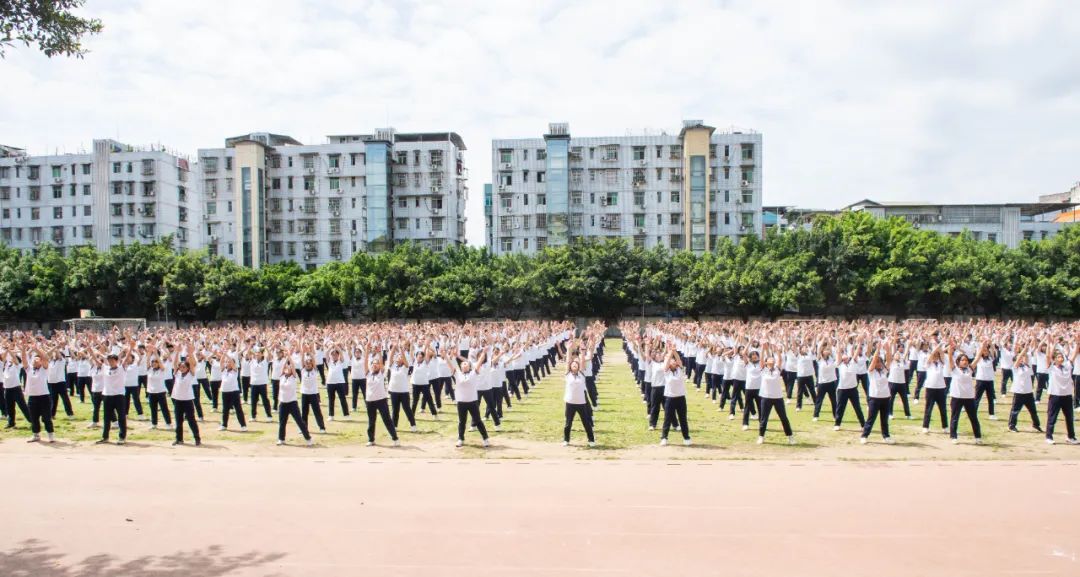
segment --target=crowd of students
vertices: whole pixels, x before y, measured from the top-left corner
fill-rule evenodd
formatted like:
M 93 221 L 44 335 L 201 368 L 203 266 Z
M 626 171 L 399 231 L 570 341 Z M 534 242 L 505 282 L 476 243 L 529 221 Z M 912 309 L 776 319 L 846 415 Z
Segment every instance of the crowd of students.
M 1080 403 L 1080 322 L 1051 324 L 990 321 L 960 323 L 916 322 L 819 322 L 672 322 L 641 327 L 635 322 L 621 323 L 625 350 L 647 410 L 648 428 L 655 429 L 661 408 L 665 412 L 660 444 L 666 444 L 670 425 L 677 423 L 687 444 L 691 443 L 686 415 L 687 382 L 691 382 L 732 419 L 742 410 L 742 430 L 749 430 L 752 415 L 757 421 L 758 443 L 763 443 L 774 412 L 789 442 L 795 442 L 786 406 L 794 401 L 796 412 L 803 409 L 804 399 L 812 404 L 813 421 L 818 421 L 828 401 L 827 418 L 839 432 L 849 407 L 860 425 L 860 442 L 867 443 L 878 422 L 883 441 L 892 444 L 888 421 L 896 417 L 897 399 L 904 418 L 913 419 L 912 406 L 923 400 L 922 433 L 929 434 L 935 414 L 943 431 L 957 444 L 960 418 L 966 416 L 976 445 L 983 441 L 978 408 L 985 397 L 989 419 L 997 420 L 995 380 L 1000 383 L 1000 395 L 1013 397 L 1006 430 L 1017 433 L 1021 414 L 1026 410 L 1034 430 L 1044 433 L 1046 442 L 1052 445 L 1059 416 L 1064 422 L 1067 443 L 1077 444 L 1073 413 Z M 1047 398 L 1044 430 L 1038 409 L 1045 392 Z M 865 416 L 860 391 L 866 396 Z
M 89 427 L 102 428 L 101 443 L 108 442 L 115 426 L 120 445 L 128 438 L 129 416 L 149 420 L 149 428 L 175 427 L 175 444 L 185 444 L 185 425 L 195 445 L 201 444 L 200 425 L 209 413 L 216 413 L 219 431 L 246 430 L 248 421 L 277 422 L 277 443 L 283 445 L 291 422 L 308 445 L 312 443 L 312 426 L 326 433 L 328 420 L 347 419 L 362 405 L 367 417 L 367 445 L 374 445 L 379 422 L 394 445 L 399 444 L 402 412 L 412 433 L 421 412 L 440 420 L 446 398 L 457 407 L 457 447 L 464 444 L 466 431 L 476 431 L 487 447 L 491 430 L 500 430 L 503 413 L 558 367 L 564 368 L 564 445 L 569 445 L 575 420 L 579 422 L 591 447 L 596 443 L 594 422 L 600 402 L 596 378 L 603 365 L 606 326 L 596 322 L 580 330 L 567 322 L 510 321 L 501 323 L 341 324 L 264 328 L 231 327 L 41 334 L 14 332 L 0 336 L 0 360 L 3 364 L 0 409 L 11 430 L 20 414 L 31 424 L 31 442 L 55 440 L 53 421 L 60 409 L 73 418 L 73 401 L 93 404 Z M 860 425 L 860 442 L 867 443 L 877 425 L 884 443 L 892 443 L 890 419 L 914 417 L 912 410 L 922 401 L 922 431 L 929 434 L 935 421 L 956 443 L 962 416 L 969 424 L 975 443 L 982 443 L 981 403 L 985 398 L 988 417 L 995 421 L 997 396 L 1013 398 L 1006 428 L 1017 432 L 1022 412 L 1051 445 L 1059 418 L 1064 421 L 1067 443 L 1077 444 L 1073 420 L 1080 386 L 1080 323 L 1036 324 L 994 321 L 961 323 L 913 322 L 671 322 L 642 326 L 631 320 L 620 325 L 624 350 L 641 393 L 648 430 L 660 429 L 659 444 L 666 445 L 673 428 L 687 446 L 692 443 L 687 403 L 691 385 L 747 431 L 754 427 L 761 444 L 775 415 L 789 444 L 795 442 L 787 407 L 812 410 L 813 422 L 825 417 L 839 432 L 849 411 Z
M 208 412 L 220 413 L 218 431 L 229 431 L 231 417 L 242 432 L 247 430 L 247 420 L 278 422 L 277 442 L 284 445 L 290 421 L 294 424 L 307 444 L 313 443 L 309 423 L 326 432 L 321 393 L 326 392 L 328 420 L 349 419 L 361 400 L 368 419 L 367 445 L 374 445 L 378 420 L 397 446 L 401 412 L 415 433 L 417 415 L 425 411 L 437 420 L 443 408 L 443 395 L 457 402 L 459 447 L 464 443 L 466 427 L 479 431 L 484 446 L 488 445 L 487 419 L 499 430 L 502 413 L 552 371 L 576 330 L 569 323 L 524 321 L 483 324 L 342 324 L 265 328 L 230 327 L 106 332 L 58 332 L 50 336 L 18 331 L 0 336 L 0 360 L 3 364 L 1 409 L 9 430 L 16 427 L 18 413 L 31 424 L 32 442 L 55 440 L 53 420 L 61 406 L 69 418 L 73 418 L 72 401 L 93 404 L 90 427 L 102 429 L 101 443 L 109 442 L 113 426 L 118 429 L 118 445 L 127 442 L 130 415 L 143 420 L 145 397 L 151 429 L 175 425 L 175 445 L 184 444 L 185 422 L 195 445 L 201 445 L 200 425 Z M 575 341 L 575 355 L 582 344 Z

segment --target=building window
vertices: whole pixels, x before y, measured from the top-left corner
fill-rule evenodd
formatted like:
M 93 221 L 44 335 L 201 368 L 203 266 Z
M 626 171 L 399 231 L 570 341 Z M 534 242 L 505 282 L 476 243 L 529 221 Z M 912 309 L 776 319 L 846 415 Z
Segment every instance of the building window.
M 53 220 L 59 220 L 63 218 L 63 207 L 59 206 L 55 206 L 57 207 L 53 207 Z
M 500 239 L 500 250 L 503 252 L 508 252 L 512 251 L 512 238 L 508 237 L 504 237 Z
M 741 145 L 741 159 L 744 161 L 752 161 L 754 158 L 754 144 L 745 144 L 745 143 Z
M 546 180 L 546 175 L 545 171 L 538 171 L 537 174 L 537 182 L 540 183 L 544 183 Z
M 753 204 L 753 190 L 743 190 L 741 196 L 743 203 L 749 204 Z
M 512 163 L 513 155 L 513 149 L 500 149 L 499 153 L 500 159 L 500 163 L 508 164 Z
M 676 204 L 681 203 L 681 191 L 671 191 L 670 196 L 671 202 Z
M 546 194 L 537 194 L 536 197 L 536 204 L 539 205 L 546 205 Z
M 679 234 L 671 234 L 670 237 L 670 248 L 674 250 L 681 250 L 683 247 L 683 235 Z
M 540 213 L 535 215 L 536 219 L 536 228 L 541 229 L 546 229 L 546 219 L 547 215 L 544 213 Z
M 636 161 L 645 160 L 645 146 L 634 146 L 632 150 L 632 159 Z
M 670 213 L 670 225 L 681 225 L 681 213 Z

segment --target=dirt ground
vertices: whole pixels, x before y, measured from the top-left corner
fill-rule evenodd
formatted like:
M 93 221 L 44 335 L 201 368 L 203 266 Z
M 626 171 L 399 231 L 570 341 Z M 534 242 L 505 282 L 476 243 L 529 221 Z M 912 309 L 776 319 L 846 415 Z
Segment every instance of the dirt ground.
M 1080 529 L 1076 487 L 1080 462 L 1060 461 L 929 462 L 588 460 L 439 459 L 421 448 L 415 459 L 364 457 L 287 447 L 275 458 L 266 457 L 274 448 L 244 447 L 257 455 L 234 456 L 233 448 L 181 452 L 155 447 L 99 447 L 95 449 L 14 450 L 5 442 L 0 473 L 8 481 L 3 528 L 0 532 L 0 575 L 59 577 L 119 576 L 394 575 L 716 575 L 951 575 L 1080 575 Z

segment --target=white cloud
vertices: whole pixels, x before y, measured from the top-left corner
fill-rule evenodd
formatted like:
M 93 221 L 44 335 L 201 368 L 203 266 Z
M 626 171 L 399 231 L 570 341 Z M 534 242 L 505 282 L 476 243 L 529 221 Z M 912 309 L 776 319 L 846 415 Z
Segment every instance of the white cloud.
M 14 48 L 0 64 L 0 141 L 39 152 L 87 148 L 92 138 L 107 136 L 133 143 L 159 142 L 184 151 L 219 145 L 225 137 L 259 129 L 289 134 L 305 142 L 321 142 L 325 135 L 392 125 L 402 131 L 453 130 L 464 136 L 471 179 L 468 239 L 482 242 L 482 184 L 490 179 L 490 139 L 542 135 L 548 121 L 569 121 L 574 135 L 624 134 L 627 129 L 677 129 L 682 118 L 701 118 L 716 126 L 753 128 L 763 132 L 765 203 L 829 207 L 863 198 L 1022 201 L 1063 189 L 1080 177 L 1080 143 L 1075 134 L 1080 118 L 1080 5 L 1073 2 L 799 2 L 609 1 L 513 2 L 497 1 L 407 2 L 193 1 L 184 3 L 91 1 L 85 10 L 105 21 L 105 33 L 89 42 L 92 53 L 84 60 L 47 59 L 30 49 Z

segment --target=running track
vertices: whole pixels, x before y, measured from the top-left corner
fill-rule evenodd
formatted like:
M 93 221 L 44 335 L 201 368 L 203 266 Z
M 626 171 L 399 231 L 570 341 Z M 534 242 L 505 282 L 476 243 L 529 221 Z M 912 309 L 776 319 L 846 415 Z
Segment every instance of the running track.
M 4 455 L 0 472 L 7 485 L 0 541 L 0 575 L 30 574 L 47 577 L 134 576 L 373 575 L 441 576 L 694 575 L 891 576 L 1080 575 L 1080 464 L 1073 462 L 854 463 L 834 462 L 435 461 L 402 459 L 184 458 L 149 454 L 134 456 L 70 456 Z

